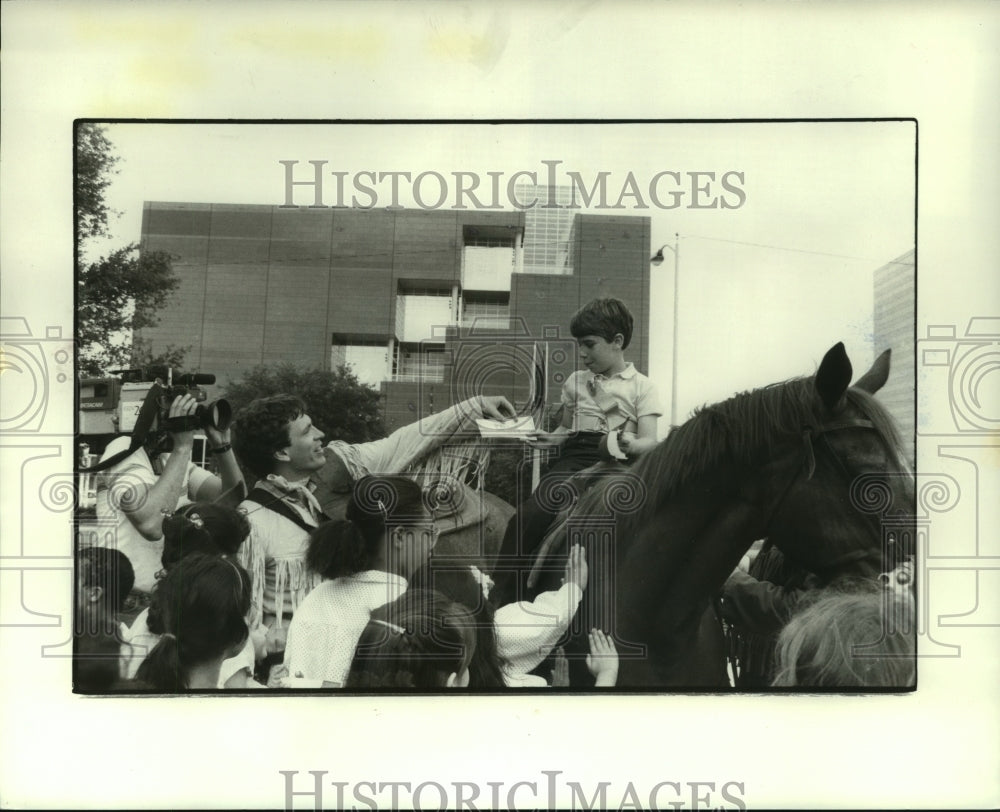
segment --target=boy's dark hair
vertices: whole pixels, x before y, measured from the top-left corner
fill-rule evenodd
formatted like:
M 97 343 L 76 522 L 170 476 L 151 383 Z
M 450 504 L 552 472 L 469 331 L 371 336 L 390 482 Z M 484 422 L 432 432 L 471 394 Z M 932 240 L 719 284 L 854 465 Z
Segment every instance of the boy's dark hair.
M 570 332 L 576 339 L 588 335 L 598 335 L 610 343 L 617 333 L 623 336 L 623 350 L 629 346 L 633 330 L 634 319 L 627 306 L 618 298 L 599 298 L 586 303 L 572 318 L 570 324 Z
M 98 547 L 88 547 L 78 551 L 76 555 L 77 566 L 82 576 L 81 583 L 83 587 L 99 587 L 102 591 L 101 603 L 109 616 L 122 610 L 125 600 L 135 584 L 134 568 L 128 558 L 117 549 Z
M 307 411 L 304 402 L 294 395 L 277 395 L 257 399 L 238 411 L 233 420 L 232 429 L 234 451 L 239 458 L 256 476 L 263 478 L 274 471 L 276 461 L 273 455 L 291 444 L 287 426 Z

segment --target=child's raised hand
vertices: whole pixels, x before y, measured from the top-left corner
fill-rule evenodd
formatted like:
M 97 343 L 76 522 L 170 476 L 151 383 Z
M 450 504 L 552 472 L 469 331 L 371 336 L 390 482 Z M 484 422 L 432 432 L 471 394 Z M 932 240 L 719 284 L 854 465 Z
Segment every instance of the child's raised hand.
M 590 652 L 586 659 L 586 665 L 591 674 L 595 677 L 595 687 L 613 687 L 616 683 L 619 664 L 619 657 L 611 637 L 599 629 L 592 629 L 589 635 Z
M 566 565 L 564 574 L 563 583 L 575 583 L 579 586 L 581 590 L 585 590 L 588 582 L 589 572 L 585 553 L 581 545 L 575 544 L 571 549 Z
M 552 687 L 570 687 L 568 660 L 562 647 L 558 647 L 555 652 L 554 663 L 552 674 Z
M 278 688 L 287 687 L 284 681 L 289 675 L 289 669 L 283 663 L 274 665 L 271 669 L 268 676 L 267 685 L 268 688 Z

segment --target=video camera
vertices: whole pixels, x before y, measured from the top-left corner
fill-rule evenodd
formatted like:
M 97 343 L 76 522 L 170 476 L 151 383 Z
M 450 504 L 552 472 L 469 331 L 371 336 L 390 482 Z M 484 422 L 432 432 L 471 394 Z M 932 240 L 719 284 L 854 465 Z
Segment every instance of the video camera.
M 85 378 L 80 381 L 80 435 L 95 435 L 121 433 L 130 434 L 135 432 L 141 415 L 146 414 L 141 429 L 145 435 L 157 431 L 183 431 L 212 428 L 222 431 L 228 428 L 232 413 L 230 404 L 224 399 L 207 402 L 207 393 L 201 386 L 214 384 L 216 379 L 212 374 L 176 374 L 169 368 L 115 370 L 113 374 L 120 377 Z M 170 407 L 176 397 L 190 394 L 199 404 L 194 415 L 171 419 L 169 415 Z
M 215 375 L 194 373 L 178 374 L 166 367 L 112 371 L 114 377 L 80 379 L 80 436 L 89 438 L 101 445 L 107 436 L 117 434 L 132 434 L 130 447 L 95 465 L 81 466 L 81 470 L 90 473 L 105 470 L 152 440 L 159 443 L 165 433 L 193 431 L 209 428 L 224 432 L 229 426 L 232 415 L 231 405 L 223 398 L 207 403 L 207 392 L 201 386 L 215 384 Z M 190 394 L 198 402 L 194 414 L 177 417 L 170 417 L 170 409 L 175 398 Z
M 207 394 L 201 386 L 214 384 L 216 379 L 214 374 L 184 374 L 173 377 L 172 370 L 168 370 L 166 384 L 157 379 L 153 384 L 145 398 L 156 398 L 157 415 L 149 430 L 163 429 L 170 431 L 193 431 L 198 429 L 211 428 L 221 431 L 227 430 L 231 421 L 232 410 L 228 401 L 222 398 L 206 403 Z M 198 402 L 194 414 L 178 417 L 169 417 L 171 405 L 175 399 L 189 394 Z

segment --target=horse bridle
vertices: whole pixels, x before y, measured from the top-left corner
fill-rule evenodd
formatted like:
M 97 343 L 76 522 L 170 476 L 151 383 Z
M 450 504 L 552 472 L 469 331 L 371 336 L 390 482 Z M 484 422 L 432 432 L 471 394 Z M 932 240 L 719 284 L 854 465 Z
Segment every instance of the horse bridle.
M 831 443 L 828 435 L 834 432 L 851 429 L 863 429 L 875 431 L 883 445 L 892 457 L 892 452 L 882 434 L 869 418 L 850 418 L 836 421 L 819 427 L 806 425 L 802 427 L 802 435 L 804 457 L 803 464 L 797 467 L 792 474 L 780 497 L 775 503 L 764 529 L 769 529 L 792 489 L 799 481 L 802 468 L 806 468 L 808 472 L 804 480 L 809 481 L 814 476 L 816 465 L 816 457 L 814 446 L 816 440 L 820 441 L 840 470 L 848 479 L 852 479 L 852 474 Z M 861 555 L 849 553 L 832 562 L 827 566 L 837 566 L 847 560 L 859 560 L 877 554 L 873 551 Z M 889 545 L 895 545 L 896 541 L 892 538 Z M 880 557 L 882 553 L 880 549 L 877 553 Z M 895 558 L 891 553 L 889 558 Z

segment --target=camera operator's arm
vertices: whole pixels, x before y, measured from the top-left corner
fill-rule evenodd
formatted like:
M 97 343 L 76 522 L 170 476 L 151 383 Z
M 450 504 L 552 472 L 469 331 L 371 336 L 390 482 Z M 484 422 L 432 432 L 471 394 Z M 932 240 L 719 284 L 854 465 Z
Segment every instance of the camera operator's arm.
M 216 456 L 218 468 L 221 478 L 213 475 L 204 480 L 191 497 L 196 501 L 214 501 L 223 493 L 236 489 L 233 494 L 234 504 L 240 502 L 246 497 L 247 491 L 242 473 L 230 444 L 230 430 L 219 431 L 207 426 L 205 430 L 210 447 L 210 453 Z
M 163 510 L 174 511 L 182 493 L 185 475 L 192 458 L 193 431 L 171 432 L 173 446 L 162 473 L 151 486 L 136 484 L 134 490 L 121 498 L 120 507 L 132 524 L 145 539 L 155 541 L 162 537 Z M 174 399 L 170 406 L 169 418 L 194 414 L 197 403 L 189 394 Z

